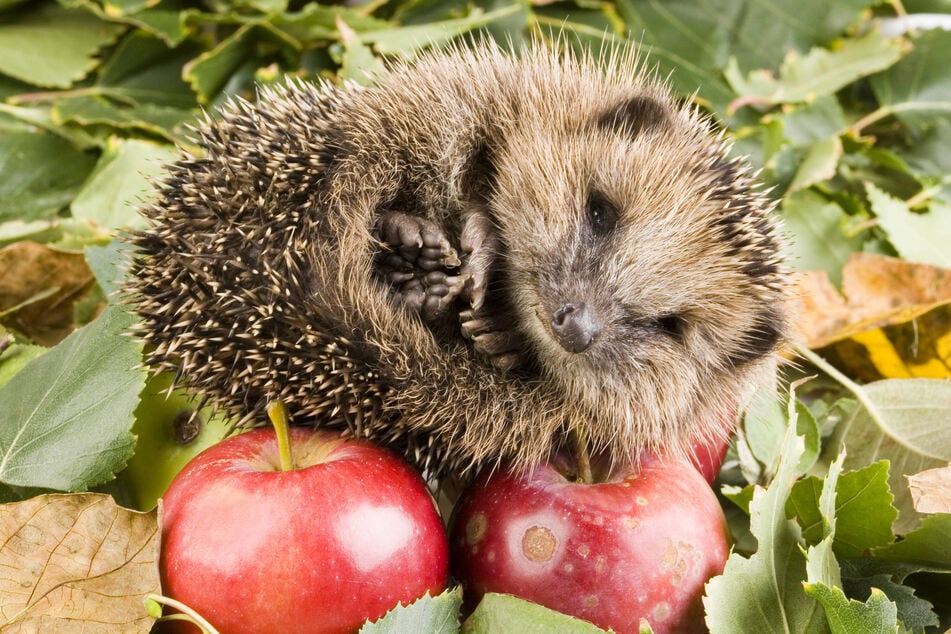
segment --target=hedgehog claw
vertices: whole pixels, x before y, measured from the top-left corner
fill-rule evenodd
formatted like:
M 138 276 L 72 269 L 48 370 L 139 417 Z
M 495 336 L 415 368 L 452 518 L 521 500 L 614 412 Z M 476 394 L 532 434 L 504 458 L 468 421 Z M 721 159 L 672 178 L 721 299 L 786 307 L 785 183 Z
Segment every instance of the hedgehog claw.
M 486 291 L 494 256 L 498 249 L 498 241 L 493 228 L 491 220 L 487 214 L 480 210 L 470 210 L 465 218 L 460 239 L 460 247 L 465 257 L 461 269 L 461 274 L 468 279 L 461 295 L 469 302 L 474 310 L 478 310 L 484 304 Z

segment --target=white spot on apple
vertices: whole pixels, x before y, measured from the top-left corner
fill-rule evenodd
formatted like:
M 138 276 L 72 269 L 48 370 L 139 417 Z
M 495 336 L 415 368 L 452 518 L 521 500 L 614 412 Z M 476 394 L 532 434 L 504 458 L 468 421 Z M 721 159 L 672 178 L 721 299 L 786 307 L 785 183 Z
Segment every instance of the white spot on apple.
M 404 549 L 413 536 L 413 524 L 403 511 L 395 507 L 381 507 L 370 504 L 365 504 L 355 508 L 338 519 L 338 534 L 347 536 L 347 540 L 341 542 L 341 547 L 346 550 L 355 566 L 361 571 L 366 572 L 373 570 Z
M 487 520 L 484 513 L 475 513 L 467 523 L 465 529 L 465 535 L 467 544 L 473 546 L 479 542 L 484 537 L 487 527 Z

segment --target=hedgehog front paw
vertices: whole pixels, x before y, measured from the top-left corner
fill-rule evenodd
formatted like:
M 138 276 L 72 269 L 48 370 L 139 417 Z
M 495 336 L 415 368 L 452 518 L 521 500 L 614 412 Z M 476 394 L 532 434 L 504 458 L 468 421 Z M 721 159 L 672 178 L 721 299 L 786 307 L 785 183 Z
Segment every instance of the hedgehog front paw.
M 376 236 L 384 248 L 377 256 L 377 272 L 394 287 L 396 299 L 409 309 L 420 314 L 425 321 L 433 321 L 442 316 L 464 286 L 464 280 L 450 271 L 460 266 L 460 261 L 456 251 L 438 225 L 425 218 L 399 212 L 390 212 L 383 214 L 377 227 Z
M 490 317 L 486 311 L 471 309 L 460 312 L 461 331 L 464 336 L 473 341 L 476 352 L 488 358 L 491 364 L 499 370 L 508 371 L 522 364 L 523 358 L 520 335 L 515 331 L 504 329 L 512 322 L 503 316 Z
M 451 268 L 460 266 L 460 261 L 457 253 L 440 227 L 433 222 L 423 217 L 400 212 L 387 212 L 382 215 L 378 225 L 378 236 L 384 244 L 385 248 L 399 255 L 411 268 L 431 271 L 443 268 Z

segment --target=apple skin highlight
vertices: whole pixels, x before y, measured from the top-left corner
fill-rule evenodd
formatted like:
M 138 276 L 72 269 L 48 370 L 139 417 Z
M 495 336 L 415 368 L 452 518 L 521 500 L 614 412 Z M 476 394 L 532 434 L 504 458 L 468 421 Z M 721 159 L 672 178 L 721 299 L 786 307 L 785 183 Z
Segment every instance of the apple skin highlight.
M 445 588 L 448 572 L 448 548 L 445 531 L 428 491 L 418 474 L 393 454 L 363 441 L 343 441 L 335 434 L 294 427 L 290 431 L 295 469 L 280 471 L 276 436 L 271 429 L 255 430 L 229 439 L 202 452 L 176 477 L 163 498 L 161 575 L 164 593 L 192 607 L 222 632 L 334 633 L 355 631 L 366 619 L 377 619 L 399 603 L 409 603 L 426 593 L 437 594 Z M 197 632 L 196 627 L 181 623 L 179 631 Z

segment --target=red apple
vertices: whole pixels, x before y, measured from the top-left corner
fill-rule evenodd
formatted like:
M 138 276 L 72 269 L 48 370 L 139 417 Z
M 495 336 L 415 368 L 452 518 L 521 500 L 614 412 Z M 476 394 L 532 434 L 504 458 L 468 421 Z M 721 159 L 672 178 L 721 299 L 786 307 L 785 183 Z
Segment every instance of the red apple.
M 230 438 L 198 454 L 176 477 L 163 498 L 161 575 L 164 593 L 194 609 L 220 631 L 232 633 L 352 632 L 368 619 L 376 619 L 401 602 L 408 603 L 428 592 L 435 594 L 444 590 L 448 572 L 448 546 L 444 529 L 426 486 L 413 470 L 395 455 L 365 442 L 342 440 L 333 434 L 294 427 L 289 434 L 295 469 L 281 471 L 276 432 L 266 428 Z
M 722 434 L 697 438 L 693 443 L 693 452 L 690 458 L 691 463 L 700 473 L 708 483 L 712 485 L 718 475 L 730 444 L 731 435 L 735 426 L 736 408 L 731 408 L 721 415 L 718 421 Z
M 711 488 L 691 465 L 681 462 L 646 459 L 639 473 L 615 477 L 601 483 L 585 484 L 569 481 L 550 465 L 540 465 L 524 477 L 505 471 L 481 477 L 461 500 L 452 524 L 451 541 L 453 568 L 471 607 L 487 592 L 512 594 L 620 633 L 638 632 L 639 619 L 646 618 L 657 632 L 705 632 L 701 599 L 705 581 L 721 572 L 729 552 L 727 528 L 723 513 Z

